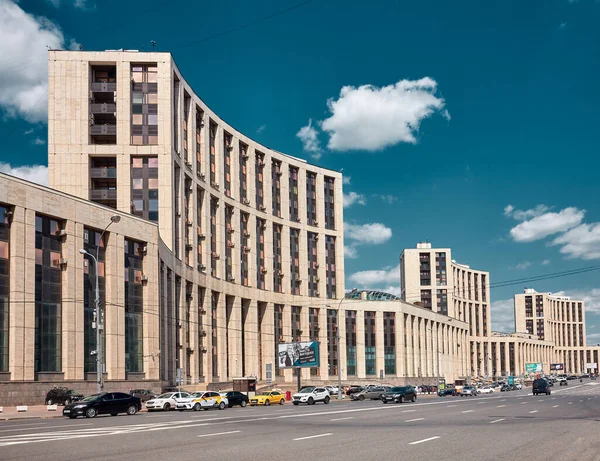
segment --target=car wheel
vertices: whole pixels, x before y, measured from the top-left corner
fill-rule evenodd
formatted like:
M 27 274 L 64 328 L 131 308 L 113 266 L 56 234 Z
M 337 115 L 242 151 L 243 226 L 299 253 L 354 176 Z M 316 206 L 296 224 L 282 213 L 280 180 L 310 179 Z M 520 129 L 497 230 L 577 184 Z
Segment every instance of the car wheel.
M 411 402 L 416 402 L 417 398 L 416 395 L 413 395 L 411 399 Z
M 218 406 L 219 410 L 224 410 L 226 406 L 224 402 L 220 402 Z
M 359 401 L 363 401 L 365 400 L 365 396 L 364 395 L 360 395 L 358 399 Z
M 404 403 L 405 401 L 405 400 L 404 396 L 401 395 L 399 399 L 399 403 Z
M 53 404 L 53 400 L 52 399 L 48 399 L 46 403 L 47 405 L 51 405 Z
M 69 418 L 72 419 L 76 419 L 77 417 L 77 415 L 70 415 Z
M 308 406 L 309 405 L 313 405 L 314 403 L 314 399 L 311 397 L 309 397 L 307 401 Z
M 284 405 L 285 403 L 285 399 L 282 398 L 279 402 L 280 405 Z
M 192 407 L 193 411 L 199 411 L 201 408 L 200 402 L 199 404 L 198 402 Z
M 245 400 L 242 400 L 240 404 L 240 405 L 242 408 L 246 407 L 247 403 Z
M 65 398 L 64 404 L 65 406 L 70 404 L 71 402 L 71 401 L 68 397 L 66 400 Z
M 383 404 L 387 404 L 387 401 L 386 400 L 382 400 Z
M 169 411 L 171 408 L 170 402 L 169 404 L 168 402 L 164 404 L 163 409 L 165 411 Z
M 88 408 L 86 412 L 86 417 L 89 418 L 94 418 L 97 414 L 96 410 L 93 408 Z
M 265 406 L 270 406 L 270 400 L 265 400 Z
M 324 400 L 325 405 L 326 404 L 329 404 L 330 401 L 330 397 L 328 396 L 326 396 Z
M 226 407 L 231 408 L 235 405 L 231 404 L 227 404 L 229 405 Z

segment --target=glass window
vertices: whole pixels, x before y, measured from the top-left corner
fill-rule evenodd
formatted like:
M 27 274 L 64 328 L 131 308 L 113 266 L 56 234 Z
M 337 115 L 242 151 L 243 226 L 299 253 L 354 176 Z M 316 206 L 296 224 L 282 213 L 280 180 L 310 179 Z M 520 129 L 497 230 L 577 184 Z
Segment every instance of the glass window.
M 42 265 L 43 263 L 43 250 L 41 249 L 36 249 L 35 256 L 35 264 L 38 265 Z
M 132 136 L 132 144 L 135 145 L 142 145 L 143 143 L 143 137 L 141 136 Z
M 158 168 L 158 158 L 156 157 L 150 157 L 148 160 L 148 167 L 151 168 Z
M 149 178 L 148 181 L 148 188 L 151 189 L 158 189 L 158 179 L 156 178 Z
M 8 242 L 4 241 L 0 241 L 0 258 L 3 259 L 8 259 L 9 255 L 9 249 Z
M 132 117 L 132 123 L 135 125 L 142 125 L 143 123 L 143 115 L 141 114 L 134 114 Z
M 133 202 L 134 212 L 137 211 L 143 211 L 143 200 L 134 200 Z
M 156 114 L 149 114 L 148 117 L 148 124 L 151 125 L 158 125 L 158 115 Z
M 157 95 L 156 93 L 151 93 L 147 94 L 147 100 L 148 104 L 157 104 L 158 100 Z
M 158 136 L 149 136 L 148 139 L 150 145 L 157 145 L 158 143 Z
M 132 158 L 132 167 L 135 168 L 142 168 L 143 166 L 143 158 L 139 157 L 136 157 Z
M 135 114 L 142 114 L 142 104 L 133 104 L 132 109 L 132 113 Z
M 135 92 L 133 93 L 132 94 L 132 98 L 133 104 L 142 104 L 143 102 L 143 93 Z
M 133 189 L 143 189 L 143 179 L 139 178 L 132 180 L 133 185 Z
M 158 211 L 158 200 L 149 200 L 149 210 L 152 211 Z

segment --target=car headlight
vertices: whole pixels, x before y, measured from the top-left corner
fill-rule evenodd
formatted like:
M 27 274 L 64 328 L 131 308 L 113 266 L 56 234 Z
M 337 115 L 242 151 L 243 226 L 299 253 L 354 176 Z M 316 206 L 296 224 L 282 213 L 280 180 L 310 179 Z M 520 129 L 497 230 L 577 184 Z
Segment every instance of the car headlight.
M 86 407 L 86 405 L 77 405 L 72 408 L 76 409 L 81 409 Z
M 396 394 L 395 393 L 394 398 L 397 398 L 401 396 L 401 394 Z

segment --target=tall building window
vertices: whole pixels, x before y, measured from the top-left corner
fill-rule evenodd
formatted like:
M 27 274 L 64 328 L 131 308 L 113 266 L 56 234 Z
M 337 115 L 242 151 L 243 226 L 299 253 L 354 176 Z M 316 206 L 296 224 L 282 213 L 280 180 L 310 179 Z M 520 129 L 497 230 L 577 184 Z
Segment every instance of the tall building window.
M 96 372 L 96 357 L 91 353 L 97 349 L 96 344 L 96 332 L 95 327 L 97 319 L 96 317 L 95 294 L 96 267 L 91 258 L 85 257 L 83 262 L 84 266 L 84 366 L 84 372 Z M 84 249 L 89 253 L 98 257 L 98 275 L 100 299 L 106 299 L 105 294 L 106 279 L 105 278 L 105 263 L 106 245 L 107 233 L 100 240 L 101 232 L 92 229 L 84 228 Z M 105 312 L 105 306 L 101 306 L 101 312 Z M 107 339 L 103 335 L 103 342 Z M 102 357 L 107 357 L 104 353 Z
M 131 65 L 131 77 L 132 81 L 131 98 L 131 145 L 158 145 L 158 84 L 157 63 L 145 64 L 140 64 L 136 63 Z
M 317 248 L 318 234 L 310 232 L 307 232 L 308 267 L 308 295 L 312 297 L 317 297 L 320 295 L 318 291 L 318 269 Z
M 331 177 L 324 177 L 324 195 L 325 229 L 335 230 L 335 179 Z
M 436 252 L 436 286 L 443 286 L 447 285 L 446 260 L 446 252 Z
M 90 131 L 90 144 L 117 144 L 116 121 L 116 66 L 98 66 L 92 65 L 90 71 L 91 75 L 89 111 Z
M 310 307 L 309 310 L 309 341 L 319 341 L 319 329 L 320 331 L 319 323 L 319 309 Z M 319 376 L 319 367 L 315 367 L 311 369 L 311 376 Z
M 192 226 L 193 223 L 192 218 L 192 212 L 191 208 L 192 204 L 192 182 L 191 178 L 184 174 L 184 210 L 185 228 L 184 232 L 185 236 L 185 261 L 186 265 L 191 266 L 192 264 L 192 251 L 194 247 L 193 241 Z
M 533 311 L 532 296 L 526 296 L 525 299 L 525 316 L 528 317 L 533 317 Z
M 184 91 L 184 103 L 183 126 L 183 144 L 184 160 L 187 166 L 191 168 L 192 164 L 189 156 L 188 141 L 189 143 L 188 135 L 189 137 L 190 110 L 191 99 L 188 93 Z
M 90 182 L 89 199 L 94 202 L 102 204 L 116 209 L 117 205 L 117 178 L 116 157 L 90 157 L 90 172 L 89 170 Z
M 347 310 L 349 311 L 345 311 L 346 344 L 346 368 L 348 376 L 355 376 L 357 373 L 357 366 L 356 347 L 357 343 L 356 332 L 356 311 Z
M 256 151 L 255 164 L 255 194 L 256 208 L 261 211 L 265 211 L 266 209 L 264 202 L 264 154 Z
M 272 162 L 272 213 L 274 216 L 281 217 L 281 162 L 274 160 Z
M 231 153 L 233 149 L 233 140 L 232 135 L 224 132 L 223 139 L 224 165 L 224 191 L 226 196 L 231 197 Z
M 143 258 L 145 251 L 145 244 L 127 239 L 125 241 L 125 266 L 124 270 L 125 292 L 125 372 L 143 372 Z
M 474 280 L 474 297 L 475 301 L 478 301 L 479 299 L 479 275 L 476 273 L 473 274 Z
M 210 227 L 211 263 L 211 274 L 213 277 L 217 277 L 218 273 L 217 269 L 219 256 L 217 246 L 217 221 L 218 199 L 211 197 L 210 208 L 210 220 L 211 218 Z
M 481 277 L 481 286 L 482 300 L 483 302 L 487 302 L 486 294 L 487 286 L 487 278 L 485 274 L 482 274 Z
M 218 313 L 219 293 L 211 290 L 211 343 L 212 369 L 212 373 L 213 381 L 218 381 L 219 376 L 218 355 L 218 326 L 217 319 Z
M 283 376 L 283 370 L 280 365 L 285 365 L 285 360 L 282 364 L 281 359 L 278 352 L 279 344 L 284 342 L 283 329 L 283 318 L 284 306 L 279 304 L 274 304 L 274 322 L 275 344 L 274 354 L 276 358 L 275 373 L 276 376 Z
M 431 274 L 430 257 L 430 253 L 419 253 L 420 267 L 420 286 L 427 286 L 431 285 Z
M 275 224 L 273 226 L 273 290 L 276 292 L 283 292 L 282 281 L 283 276 L 282 255 L 282 226 Z
M 34 368 L 35 372 L 60 372 L 62 368 L 62 272 L 61 268 L 63 223 L 45 216 L 36 215 L 35 236 L 35 331 L 35 347 Z
M 158 222 L 158 157 L 131 157 L 131 212 L 135 215 L 154 222 Z
M 298 168 L 290 167 L 289 170 L 289 206 L 290 220 L 298 222 L 300 221 L 298 206 Z
M 216 180 L 216 143 L 217 125 L 210 120 L 209 126 L 210 146 L 209 144 L 210 150 L 210 183 L 212 187 L 217 187 Z
M 240 141 L 239 146 L 239 187 L 240 201 L 245 204 L 249 206 L 248 193 L 247 171 L 248 165 L 247 161 L 249 157 L 247 152 L 248 150 L 248 146 Z
M 437 312 L 443 315 L 448 315 L 447 293 L 447 289 L 438 289 L 436 290 L 437 302 Z
M 175 214 L 174 225 L 173 230 L 174 252 L 176 258 L 181 259 L 180 250 L 180 222 L 181 218 L 180 199 L 181 169 L 175 162 L 173 170 L 174 171 L 173 194 L 173 206 Z
M 9 332 L 10 270 L 10 217 L 12 212 L 7 206 L 0 204 L 0 372 L 9 372 Z
M 290 284 L 291 294 L 296 295 L 300 295 L 300 286 L 301 282 L 300 277 L 299 252 L 299 229 L 290 228 Z
M 339 345 L 338 338 L 338 311 L 334 309 L 327 309 L 327 362 L 329 365 L 329 375 L 336 376 L 338 375 L 338 370 L 337 349 Z
M 384 366 L 386 375 L 392 375 L 396 374 L 396 365 L 395 342 L 395 312 L 384 312 L 383 316 L 384 326 Z
M 292 319 L 291 317 L 292 323 L 292 341 L 299 342 L 301 339 L 302 332 L 301 327 L 301 323 L 302 307 L 298 306 L 292 306 Z
M 249 286 L 249 264 L 248 255 L 250 251 L 250 246 L 249 217 L 249 213 L 240 213 L 240 263 L 241 276 L 240 281 L 243 286 Z
M 306 179 L 306 190 L 307 216 L 307 220 L 308 224 L 314 226 L 318 225 L 317 220 L 316 197 L 316 173 L 311 172 L 307 170 Z
M 232 226 L 232 220 L 234 212 L 233 207 L 225 206 L 225 224 L 226 228 L 225 243 L 225 268 L 226 272 L 225 276 L 227 281 L 234 281 L 233 268 L 233 251 L 232 251 L 235 246 L 234 242 L 233 237 L 234 230 Z
M 421 301 L 424 308 L 432 310 L 432 295 L 431 290 L 421 290 Z
M 197 222 L 197 263 L 199 271 L 204 272 L 206 268 L 203 262 L 203 244 L 205 237 L 202 220 L 203 214 L 204 190 L 198 187 L 196 199 L 197 203 L 196 224 Z
M 256 219 L 256 255 L 257 271 L 256 269 L 257 277 L 257 288 L 261 289 L 265 289 L 265 275 L 267 271 L 265 264 L 265 233 L 266 225 L 265 221 L 260 219 Z
M 206 312 L 204 304 L 205 296 L 205 288 L 198 286 L 197 296 L 198 296 L 198 326 L 197 330 L 198 334 L 198 352 L 197 356 L 198 362 L 198 374 L 200 382 L 204 382 L 204 372 L 205 374 L 204 359 L 206 350 L 204 345 L 207 334 L 206 330 L 204 316 Z
M 204 124 L 203 120 L 204 118 L 204 112 L 196 105 L 196 130 L 195 134 L 196 164 L 196 173 L 198 177 L 202 179 L 204 178 L 203 167 L 202 143 L 202 131 Z
M 180 108 L 179 104 L 180 96 L 181 83 L 179 79 L 175 73 L 173 73 L 172 103 L 173 111 L 172 125 L 173 141 L 173 145 L 174 149 L 179 157 L 181 152 L 179 144 L 180 126 L 180 115 L 179 117 Z
M 337 295 L 336 280 L 336 237 L 327 235 L 326 238 L 326 295 L 327 299 L 335 299 Z
M 375 322 L 375 312 L 365 311 L 364 314 L 364 326 L 365 356 L 365 369 L 366 375 L 376 375 L 376 355 Z

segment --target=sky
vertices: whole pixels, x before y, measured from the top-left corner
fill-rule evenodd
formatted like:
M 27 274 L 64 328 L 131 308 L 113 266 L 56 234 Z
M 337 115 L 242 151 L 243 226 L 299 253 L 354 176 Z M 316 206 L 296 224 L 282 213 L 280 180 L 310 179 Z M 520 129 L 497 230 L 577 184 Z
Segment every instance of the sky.
M 420 241 L 451 248 L 454 260 L 491 273 L 492 329 L 513 332 L 513 295 L 527 287 L 586 300 L 588 344 L 600 343 L 600 270 L 591 270 L 568 275 L 562 273 L 600 266 L 600 145 L 598 138 L 600 95 L 597 83 L 600 70 L 600 3 L 596 0 L 511 0 L 499 2 L 423 0 L 418 2 L 331 0 L 273 0 L 198 2 L 151 0 L 0 0 L 0 29 L 3 39 L 0 63 L 0 170 L 42 183 L 47 182 L 47 49 L 153 49 L 171 52 L 186 80 L 212 109 L 241 132 L 267 146 L 344 174 L 345 287 L 380 289 L 399 294 L 399 255 Z M 558 276 L 535 281 L 531 279 L 550 274 Z M 503 281 L 518 282 L 493 287 Z

